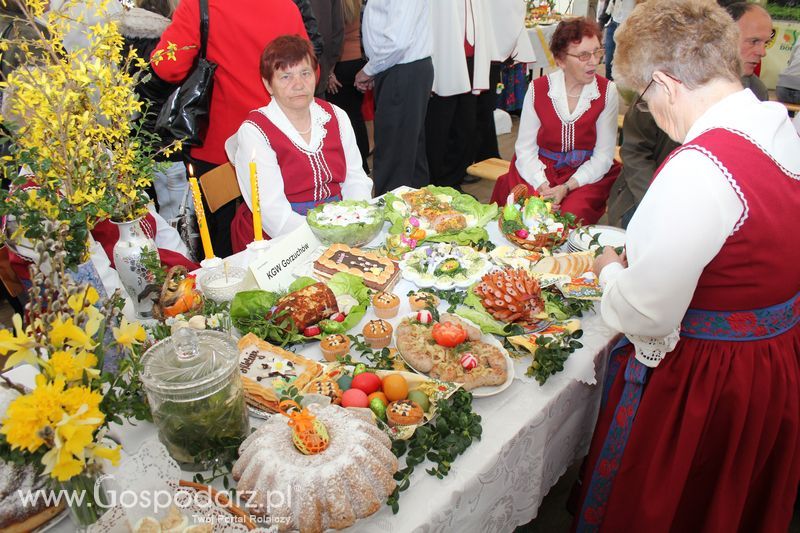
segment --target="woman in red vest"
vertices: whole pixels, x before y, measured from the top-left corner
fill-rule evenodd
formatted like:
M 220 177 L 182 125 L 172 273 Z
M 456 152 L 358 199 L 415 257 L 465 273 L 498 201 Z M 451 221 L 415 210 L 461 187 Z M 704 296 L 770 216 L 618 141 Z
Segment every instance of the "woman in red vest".
M 550 47 L 559 70 L 533 81 L 525 97 L 514 156 L 508 173 L 498 179 L 491 200 L 503 206 L 511 189 L 518 184 L 526 184 L 531 191 L 551 200 L 564 212 L 572 213 L 585 224 L 595 224 L 604 212 L 611 187 L 621 168 L 614 160 L 617 127 L 618 97 L 615 84 L 596 73 L 604 52 L 600 42 L 601 31 L 596 22 L 581 17 L 560 22 L 552 37 Z
M 269 104 L 251 112 L 236 134 L 226 141 L 226 150 L 235 167 L 244 201 L 238 209 L 231 228 L 231 235 L 234 252 L 240 251 L 254 239 L 251 209 L 252 201 L 249 164 L 255 163 L 258 179 L 258 190 L 265 236 L 274 237 L 287 233 L 302 224 L 309 209 L 323 202 L 345 199 L 370 199 L 372 191 L 372 182 L 365 174 L 352 126 L 345 112 L 332 104 L 314 98 L 317 64 L 311 45 L 305 38 L 287 35 L 273 40 L 265 49 L 261 58 L 261 74 L 263 82 L 272 99 Z
M 713 3 L 694 0 L 664 0 L 639 4 L 616 32 L 615 77 L 640 95 L 637 108 L 652 115 L 658 127 L 680 145 L 661 165 L 627 228 L 625 255 L 607 247 L 593 265 L 604 291 L 600 308 L 605 324 L 625 334 L 629 343 L 614 352 L 608 365 L 603 400 L 582 483 L 583 502 L 576 526 L 577 531 L 628 532 L 785 532 L 789 527 L 800 476 L 800 248 L 795 231 L 800 222 L 800 140 L 781 104 L 761 101 L 741 84 L 737 26 L 723 9 Z

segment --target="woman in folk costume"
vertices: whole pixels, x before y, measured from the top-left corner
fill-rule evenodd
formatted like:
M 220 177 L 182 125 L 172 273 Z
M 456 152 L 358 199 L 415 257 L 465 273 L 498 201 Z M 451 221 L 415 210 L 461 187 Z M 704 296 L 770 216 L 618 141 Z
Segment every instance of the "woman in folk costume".
M 268 105 L 251 112 L 236 134 L 226 142 L 226 150 L 235 167 L 244 201 L 238 209 L 231 228 L 234 253 L 240 251 L 254 239 L 251 209 L 250 163 L 255 161 L 258 177 L 258 189 L 265 237 L 278 237 L 303 224 L 307 210 L 321 203 L 344 199 L 371 199 L 372 183 L 365 173 L 353 130 L 346 113 L 336 106 L 314 98 L 317 64 L 310 43 L 301 37 L 287 35 L 275 39 L 264 50 L 261 61 L 261 77 L 273 100 Z
M 605 323 L 626 334 L 630 343 L 612 354 L 601 410 L 582 482 L 582 507 L 576 526 L 579 531 L 787 531 L 800 478 L 800 274 L 800 249 L 791 229 L 800 226 L 800 141 L 781 104 L 760 101 L 741 85 L 736 24 L 716 3 L 693 0 L 663 0 L 640 4 L 617 32 L 616 79 L 640 93 L 639 109 L 648 109 L 661 129 L 682 146 L 673 152 L 659 169 L 627 229 L 627 251 L 621 257 L 608 247 L 593 265 L 605 292 L 600 306 Z
M 564 212 L 572 213 L 586 224 L 596 223 L 604 212 L 609 192 L 621 168 L 614 160 L 617 127 L 618 97 L 615 84 L 595 73 L 604 53 L 600 41 L 601 30 L 595 22 L 581 17 L 560 22 L 552 37 L 550 47 L 559 70 L 533 81 L 525 97 L 514 155 L 509 172 L 497 181 L 491 200 L 503 206 L 509 193 L 517 184 L 523 184 L 543 197 L 550 199 Z

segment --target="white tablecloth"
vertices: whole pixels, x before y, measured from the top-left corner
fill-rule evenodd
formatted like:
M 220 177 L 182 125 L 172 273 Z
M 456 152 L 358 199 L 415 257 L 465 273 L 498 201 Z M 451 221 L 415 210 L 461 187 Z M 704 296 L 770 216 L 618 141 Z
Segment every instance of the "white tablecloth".
M 440 480 L 424 472 L 432 465 L 425 463 L 417 466 L 408 489 L 401 494 L 399 514 L 393 515 L 388 505 L 371 517 L 359 521 L 349 530 L 360 532 L 432 532 L 436 531 L 489 532 L 509 531 L 535 518 L 543 498 L 569 466 L 587 453 L 597 413 L 603 380 L 608 353 L 618 336 L 592 311 L 582 322 L 584 347 L 571 355 L 569 368 L 549 379 L 545 386 L 515 380 L 509 388 L 496 396 L 473 399 L 474 410 L 482 416 L 483 436 L 455 461 L 448 476 Z M 133 455 L 145 439 L 153 438 L 156 432 L 153 424 L 139 423 L 136 427 L 127 425 L 114 431 L 121 436 L 125 452 Z M 405 295 L 413 286 L 402 279 L 394 290 L 404 300 L 397 321 L 408 311 Z M 305 356 L 322 360 L 317 344 L 311 344 L 298 351 Z M 489 229 L 493 242 L 507 244 L 493 223 Z M 234 263 L 245 266 L 251 259 L 247 251 L 232 258 Z M 58 525 L 53 531 L 71 531 L 69 520 Z M 592 375 L 593 368 L 597 383 L 585 378 Z M 261 421 L 253 417 L 252 424 L 256 427 Z M 370 310 L 364 320 L 374 318 Z M 192 479 L 192 474 L 186 473 L 185 479 Z M 352 331 L 360 332 L 361 324 Z

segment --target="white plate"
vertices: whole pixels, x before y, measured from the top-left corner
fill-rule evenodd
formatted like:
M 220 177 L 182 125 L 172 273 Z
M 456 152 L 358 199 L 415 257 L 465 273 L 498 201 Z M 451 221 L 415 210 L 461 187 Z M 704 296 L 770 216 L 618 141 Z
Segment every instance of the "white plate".
M 575 251 L 587 251 L 589 248 L 589 244 L 596 234 L 600 234 L 599 240 L 600 246 L 605 246 L 620 247 L 625 245 L 626 239 L 626 234 L 625 230 L 611 226 L 599 225 L 593 225 L 571 231 L 568 241 L 569 246 Z
M 482 278 L 493 266 L 488 255 L 481 252 L 473 252 L 482 263 L 479 269 L 465 279 L 459 280 L 455 280 L 446 276 L 425 278 L 422 274 L 408 266 L 407 259 L 415 254 L 419 254 L 428 248 L 434 248 L 447 243 L 431 243 L 406 253 L 403 259 L 399 264 L 401 272 L 403 278 L 414 284 L 419 288 L 435 288 L 439 290 L 447 290 L 455 288 L 466 289 Z M 472 249 L 466 245 L 460 248 Z
M 470 391 L 475 398 L 487 397 L 496 395 L 507 389 L 512 383 L 515 376 L 514 362 L 507 351 L 503 346 L 493 335 L 482 333 L 481 337 L 481 341 L 496 347 L 500 350 L 506 360 L 507 370 L 507 379 L 503 384 L 495 386 L 487 386 L 475 388 Z M 407 367 L 416 373 L 427 376 L 427 374 L 416 369 L 406 360 L 398 348 L 397 352 L 403 360 Z M 463 320 L 467 324 L 481 330 L 475 323 L 463 317 L 458 316 L 459 320 Z M 396 336 L 397 328 L 394 329 L 392 341 L 394 346 L 397 347 Z M 413 318 L 417 313 L 410 313 L 408 317 Z

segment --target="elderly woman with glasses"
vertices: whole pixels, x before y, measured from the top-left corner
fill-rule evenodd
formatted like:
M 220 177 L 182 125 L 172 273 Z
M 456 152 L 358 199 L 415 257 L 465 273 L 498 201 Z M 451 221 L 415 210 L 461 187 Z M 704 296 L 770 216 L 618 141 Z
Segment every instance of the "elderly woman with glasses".
M 564 212 L 572 213 L 586 224 L 595 223 L 603 214 L 611 187 L 620 170 L 620 165 L 614 161 L 617 128 L 618 96 L 615 84 L 596 73 L 603 56 L 603 49 L 600 43 L 601 31 L 596 22 L 581 17 L 560 22 L 551 39 L 550 49 L 560 70 L 532 81 L 524 101 L 515 153 L 508 173 L 499 179 L 492 194 L 492 201 L 504 206 L 510 190 L 519 184 L 525 184 L 531 192 L 552 200 Z
M 314 97 L 318 64 L 310 42 L 296 35 L 285 35 L 277 38 L 267 45 L 261 56 L 260 71 L 263 83 L 271 97 L 270 104 L 250 112 L 236 134 L 226 141 L 226 151 L 235 168 L 244 201 L 238 208 L 231 227 L 231 238 L 234 252 L 242 251 L 254 238 L 250 177 L 251 165 L 255 164 L 258 180 L 259 201 L 264 237 L 273 238 L 289 232 L 303 224 L 308 210 L 321 203 L 339 200 L 362 200 L 371 198 L 372 182 L 365 173 L 352 126 L 346 113 L 336 106 Z
M 612 354 L 601 408 L 582 483 L 582 507 L 575 526 L 581 531 L 787 531 L 800 476 L 800 249 L 795 232 L 800 223 L 800 141 L 781 104 L 762 102 L 742 87 L 737 26 L 713 1 L 663 0 L 639 5 L 616 34 L 615 79 L 643 95 L 637 105 L 646 106 L 660 128 L 680 144 L 659 169 L 628 227 L 626 252 L 620 256 L 608 247 L 593 265 L 604 289 L 600 310 L 606 324 L 626 334 L 628 343 Z

